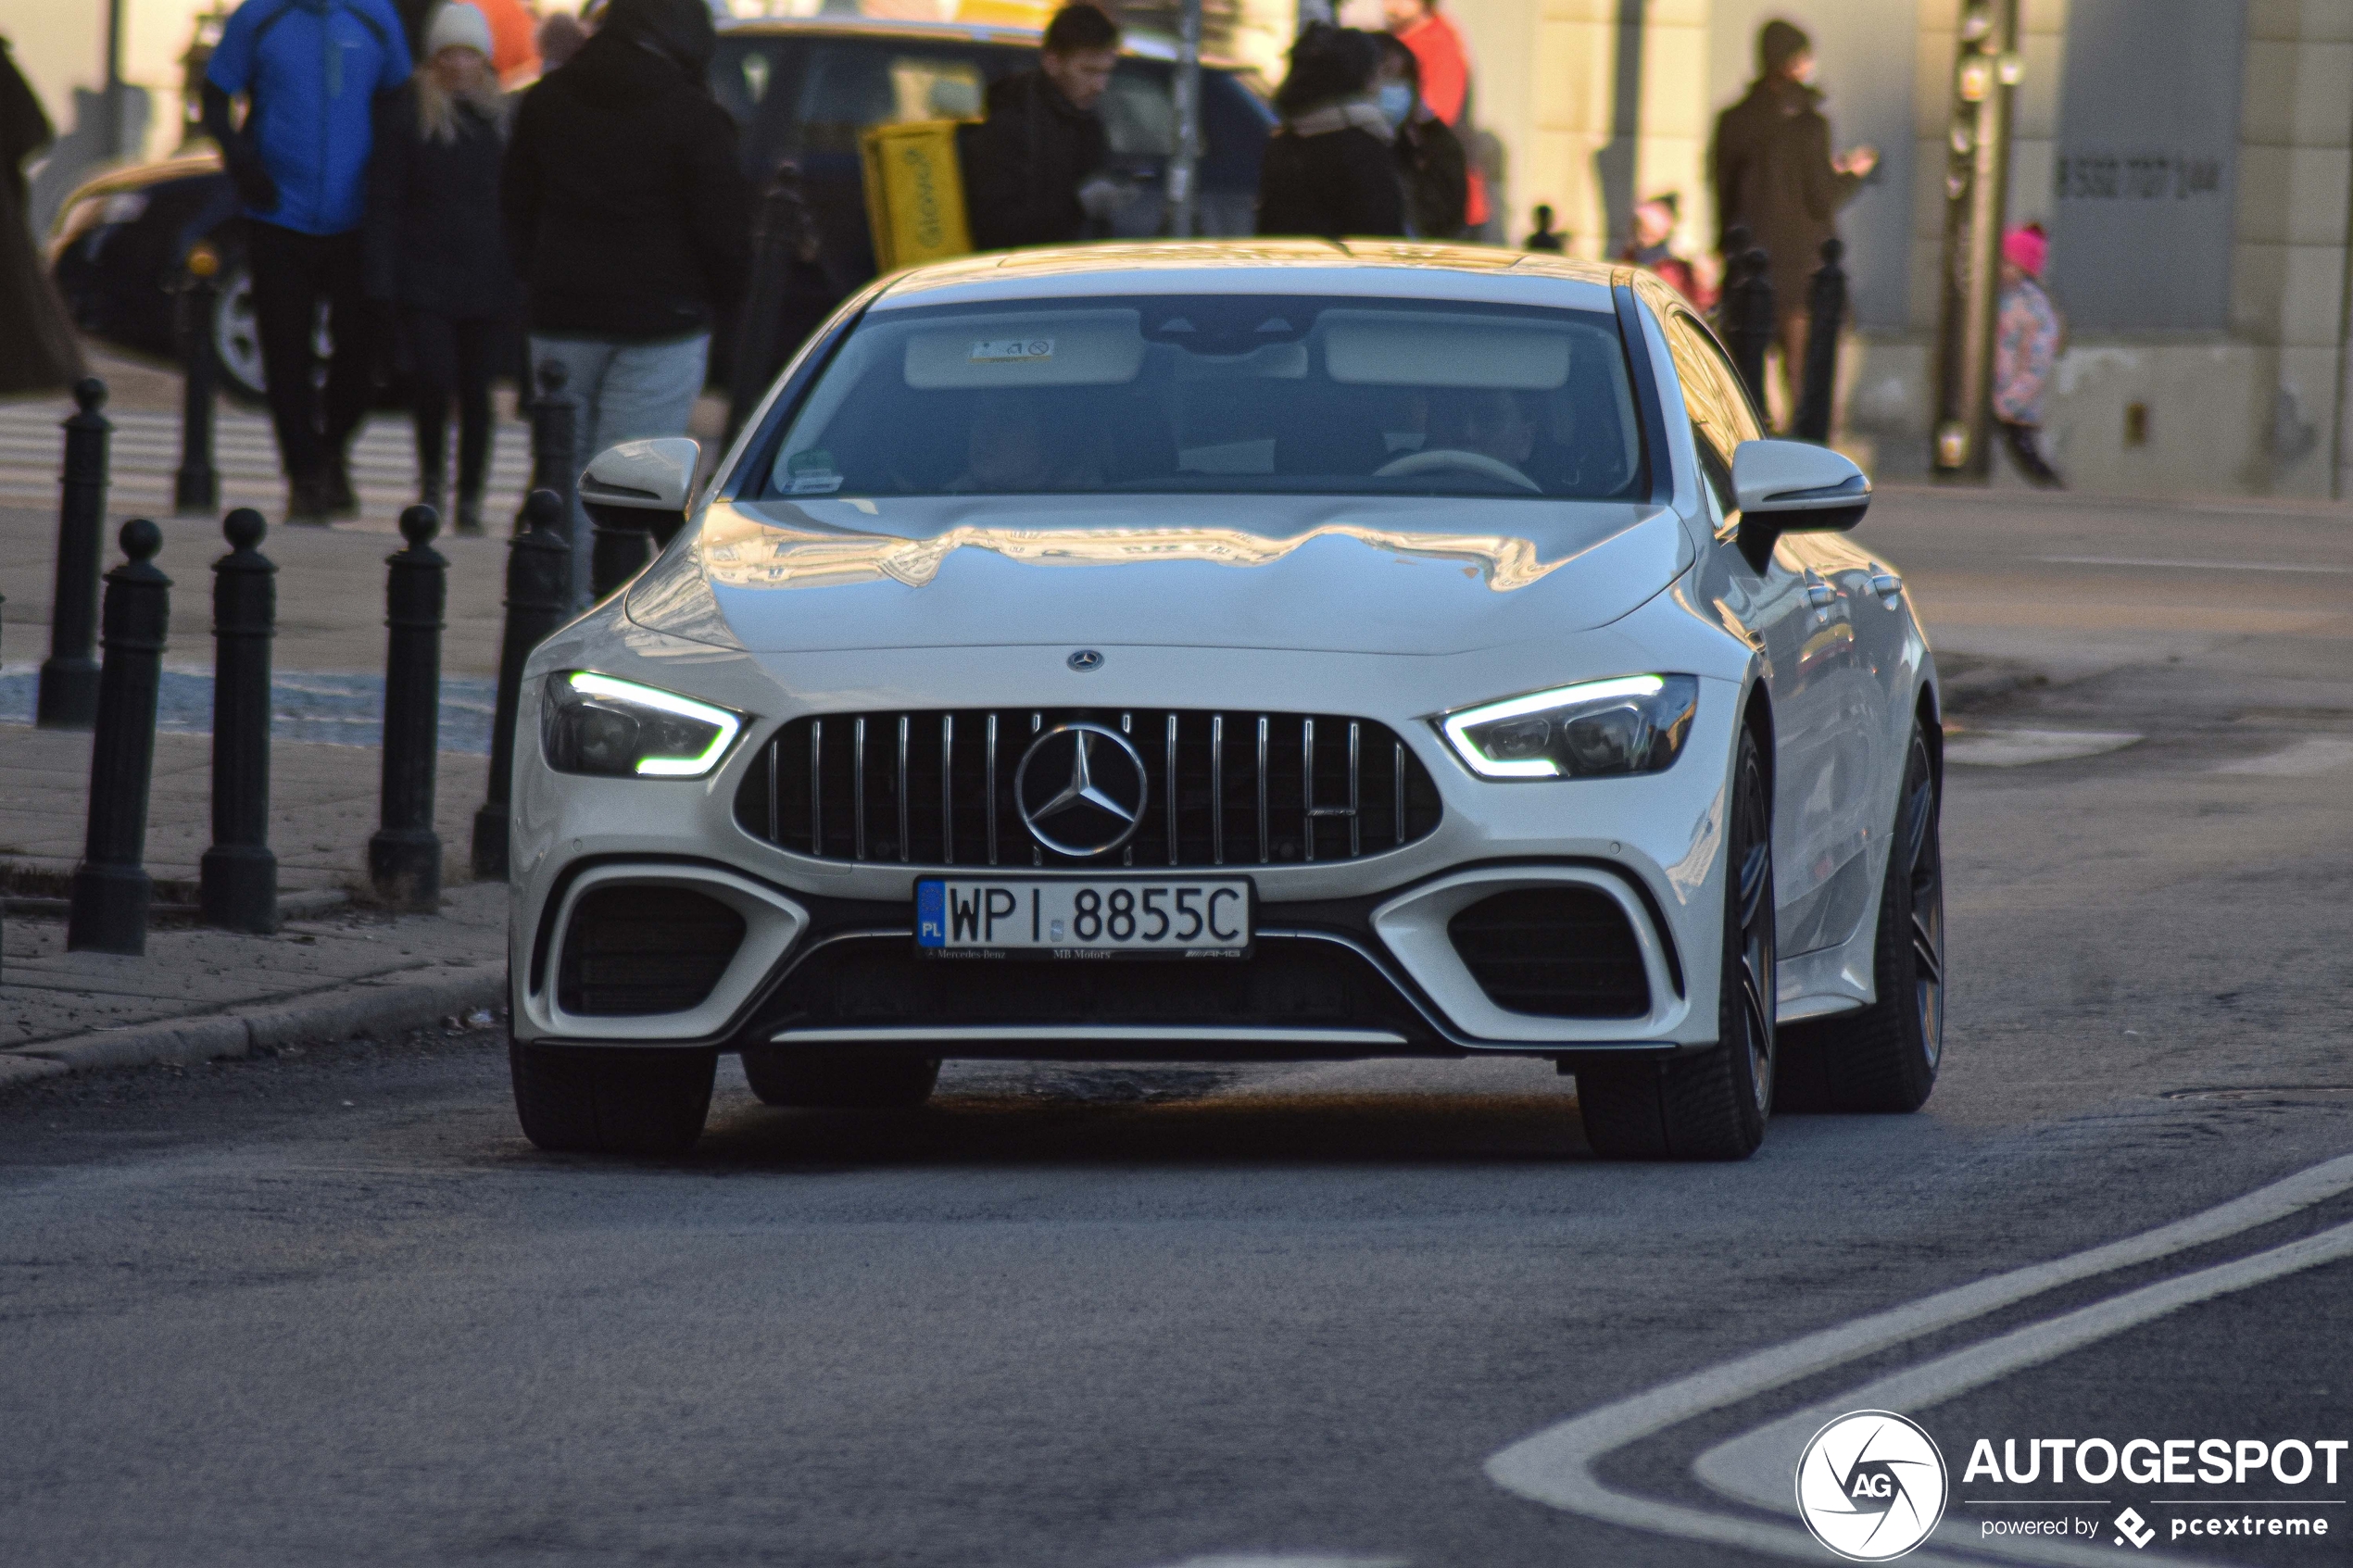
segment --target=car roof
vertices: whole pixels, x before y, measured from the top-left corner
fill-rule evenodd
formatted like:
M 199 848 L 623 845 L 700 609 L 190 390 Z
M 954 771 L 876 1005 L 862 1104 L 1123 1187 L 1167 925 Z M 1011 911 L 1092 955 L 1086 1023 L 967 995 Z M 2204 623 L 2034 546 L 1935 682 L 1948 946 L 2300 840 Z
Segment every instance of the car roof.
M 1624 268 L 1552 254 L 1516 251 L 1499 246 L 1366 239 L 1338 241 L 1265 238 L 1225 241 L 1146 241 L 1040 248 L 956 258 L 911 269 L 889 279 L 874 303 L 877 308 L 1125 294 L 1213 293 L 1322 294 L 1562 304 L 1591 309 L 1610 309 L 1609 286 L 1623 280 Z
M 829 37 L 979 44 L 1036 49 L 1043 45 L 1041 30 L 1008 25 L 878 18 L 749 18 L 719 24 L 722 37 L 760 36 Z M 1155 34 L 1123 32 L 1120 52 L 1123 56 L 1173 62 L 1178 54 L 1176 41 Z M 1203 53 L 1203 67 L 1230 70 L 1246 69 L 1240 61 Z

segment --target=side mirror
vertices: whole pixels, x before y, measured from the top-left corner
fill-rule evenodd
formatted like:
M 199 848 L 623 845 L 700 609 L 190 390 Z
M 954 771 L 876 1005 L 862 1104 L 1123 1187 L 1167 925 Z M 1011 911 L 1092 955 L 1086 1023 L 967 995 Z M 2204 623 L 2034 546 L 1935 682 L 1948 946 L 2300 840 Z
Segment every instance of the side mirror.
M 579 482 L 579 497 L 584 509 L 597 526 L 610 530 L 649 530 L 659 546 L 665 546 L 684 524 L 699 456 L 699 443 L 683 436 L 626 441 L 606 449 L 590 462 Z
M 1752 519 L 1771 533 L 1849 530 L 1862 521 L 1872 495 L 1869 481 L 1853 462 L 1831 449 L 1807 443 L 1783 440 L 1754 440 L 1743 443 L 1734 453 L 1732 479 L 1736 500 L 1745 521 Z

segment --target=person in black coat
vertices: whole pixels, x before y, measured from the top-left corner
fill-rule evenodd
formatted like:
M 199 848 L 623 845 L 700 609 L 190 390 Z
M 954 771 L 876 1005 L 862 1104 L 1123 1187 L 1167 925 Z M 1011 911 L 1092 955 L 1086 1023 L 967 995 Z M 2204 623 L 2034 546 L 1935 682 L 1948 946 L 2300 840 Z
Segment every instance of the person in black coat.
M 35 94 L 10 57 L 6 39 L 0 39 L 0 396 L 55 390 L 72 385 L 84 372 L 79 345 L 34 245 L 26 214 L 27 183 L 21 164 L 52 143 L 54 131 Z
M 983 251 L 1082 241 L 1121 204 L 1121 187 L 1101 173 L 1107 155 L 1106 132 L 1096 110 L 1116 66 L 1119 35 L 1115 25 L 1103 11 L 1082 0 L 1057 12 L 1044 36 L 1039 68 L 993 82 L 987 95 L 987 119 L 960 136 L 968 228 L 975 247 Z
M 1291 50 L 1290 69 L 1274 100 L 1283 121 L 1270 138 L 1263 161 L 1255 227 L 1261 236 L 1405 236 L 1405 211 L 1391 129 L 1371 91 L 1380 58 L 1380 44 L 1368 33 L 1315 23 L 1302 32 Z
M 451 399 L 457 400 L 459 426 L 456 526 L 460 533 L 479 533 L 493 433 L 490 388 L 501 342 L 517 294 L 501 232 L 498 189 L 505 143 L 506 107 L 489 66 L 490 31 L 481 10 L 467 3 L 440 6 L 426 34 L 422 69 L 380 106 L 369 170 L 363 235 L 366 292 L 393 320 L 396 365 L 409 380 L 422 502 L 441 511 L 447 494 L 446 443 Z

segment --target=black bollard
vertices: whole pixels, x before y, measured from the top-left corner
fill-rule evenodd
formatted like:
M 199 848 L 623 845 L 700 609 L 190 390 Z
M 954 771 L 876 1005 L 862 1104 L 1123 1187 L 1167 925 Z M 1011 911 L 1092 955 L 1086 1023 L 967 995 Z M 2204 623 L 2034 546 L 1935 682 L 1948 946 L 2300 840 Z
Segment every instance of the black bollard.
M 213 841 L 200 861 L 200 909 L 208 924 L 265 935 L 278 930 L 277 862 L 267 843 L 271 709 L 271 646 L 274 632 L 274 565 L 256 548 L 266 532 L 262 515 L 252 508 L 236 508 L 224 519 L 223 533 L 233 549 L 213 564 L 216 654 L 211 801 Z
M 539 394 L 532 404 L 533 489 L 551 489 L 564 504 L 559 529 L 572 553 L 573 576 L 569 590 L 573 603 L 581 603 L 589 587 L 590 543 L 585 533 L 585 519 L 576 500 L 578 471 L 578 402 L 567 390 L 568 373 L 560 360 L 542 360 L 535 373 Z M 519 510 L 517 527 L 523 522 Z
M 440 642 L 446 597 L 446 559 L 429 546 L 440 524 L 434 508 L 414 505 L 401 514 L 398 524 L 409 546 L 388 558 L 387 608 L 388 643 L 382 757 L 381 825 L 369 843 L 370 875 L 376 893 L 387 905 L 404 912 L 432 912 L 440 901 L 442 844 L 434 829 Z
M 162 544 L 161 531 L 149 520 L 134 519 L 124 523 L 119 538 L 127 560 L 107 572 L 103 616 L 103 656 L 91 766 L 85 853 L 71 880 L 67 948 L 138 955 L 144 953 L 152 883 L 143 865 L 162 651 L 168 624 L 170 579 L 151 562 Z
M 535 489 L 523 506 L 524 530 L 510 541 L 507 574 L 506 608 L 486 799 L 475 815 L 472 831 L 472 867 L 477 877 L 504 879 L 509 873 L 509 813 L 522 669 L 536 645 L 569 618 L 571 596 L 570 551 L 559 529 L 563 511 L 562 498 L 550 489 Z
M 1768 352 L 1774 341 L 1775 302 L 1768 254 L 1761 248 L 1752 247 L 1742 257 L 1742 274 L 1737 292 L 1727 296 L 1726 313 L 1730 328 L 1729 345 L 1736 367 L 1759 411 L 1767 407 L 1765 369 Z
M 615 520 L 629 515 L 623 508 L 601 508 L 602 514 L 593 521 L 592 597 L 599 601 L 630 581 L 648 564 L 654 555 L 650 528 L 642 523 L 634 525 Z
M 1800 439 L 1828 445 L 1831 431 L 1838 341 L 1847 304 L 1847 280 L 1842 267 L 1843 243 L 1834 237 L 1823 242 L 1820 251 L 1823 265 L 1811 278 L 1808 294 L 1809 323 L 1806 347 L 1802 393 L 1795 417 L 1793 433 Z
M 107 449 L 110 422 L 98 411 L 107 400 L 107 388 L 101 380 L 87 377 L 73 388 L 79 411 L 64 420 L 65 448 L 51 617 L 51 653 L 40 670 L 36 722 L 46 727 L 87 729 L 94 723 L 97 709 L 100 667 L 93 653 L 98 622 L 101 540 L 107 480 Z
M 175 477 L 175 514 L 182 516 L 209 515 L 219 504 L 219 476 L 214 461 L 216 374 L 213 332 L 218 296 L 215 278 L 220 262 L 217 251 L 201 242 L 191 248 L 186 263 L 187 282 L 180 295 L 184 359 L 182 457 Z

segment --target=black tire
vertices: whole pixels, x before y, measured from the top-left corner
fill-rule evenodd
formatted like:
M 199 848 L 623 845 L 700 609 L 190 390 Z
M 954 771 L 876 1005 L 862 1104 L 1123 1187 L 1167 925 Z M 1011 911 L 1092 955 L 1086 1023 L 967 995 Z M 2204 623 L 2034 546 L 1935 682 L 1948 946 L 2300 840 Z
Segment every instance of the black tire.
M 538 1148 L 553 1151 L 647 1156 L 674 1155 L 691 1148 L 702 1131 L 712 1091 L 717 1058 L 716 1050 L 628 1047 L 572 1047 L 510 1043 L 510 1065 L 516 1110 L 525 1135 Z
M 1718 1042 L 1705 1051 L 1667 1060 L 1648 1060 L 1592 1068 L 1576 1073 L 1580 1113 L 1589 1145 L 1604 1159 L 1744 1160 L 1759 1146 L 1772 1102 L 1776 1051 L 1773 1007 L 1776 945 L 1769 797 L 1755 734 L 1744 726 L 1733 771 L 1720 968 Z
M 1784 1034 L 1784 1054 L 1794 1110 L 1905 1114 L 1918 1110 L 1931 1095 L 1940 1065 L 1944 1006 L 1944 925 L 1941 859 L 1939 734 L 1923 720 L 1913 726 L 1876 925 L 1874 976 L 1876 1002 L 1862 1010 L 1792 1026 Z
M 919 1106 L 932 1094 L 940 1067 L 939 1060 L 886 1051 L 808 1047 L 746 1049 L 740 1054 L 747 1081 L 761 1100 L 772 1106 L 812 1108 L 888 1109 Z
M 219 279 L 211 327 L 215 365 L 220 389 L 232 399 L 250 408 L 266 404 L 265 376 L 262 370 L 249 267 L 240 256 L 228 256 Z

